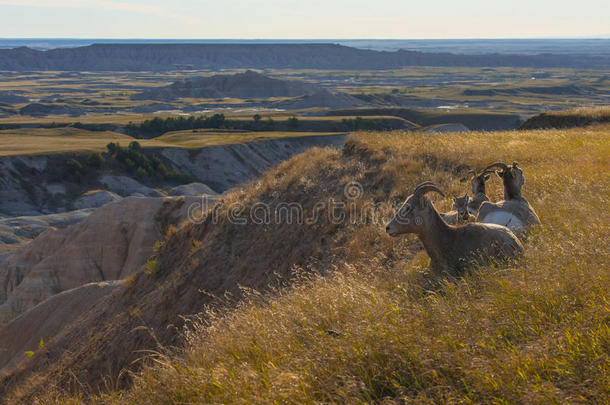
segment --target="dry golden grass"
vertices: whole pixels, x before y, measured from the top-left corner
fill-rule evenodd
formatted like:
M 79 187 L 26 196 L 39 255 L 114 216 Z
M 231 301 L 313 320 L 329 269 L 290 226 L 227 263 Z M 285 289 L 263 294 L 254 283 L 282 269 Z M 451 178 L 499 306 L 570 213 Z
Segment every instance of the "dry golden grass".
M 133 141 L 137 141 L 145 148 L 169 147 L 200 148 L 210 146 L 240 144 L 246 142 L 285 138 L 327 135 L 335 135 L 340 133 L 296 132 L 285 132 L 279 131 L 259 132 L 237 131 L 211 131 L 207 130 L 195 131 L 191 130 L 171 132 L 154 139 L 136 139 L 126 135 L 108 131 L 102 132 L 90 131 L 68 127 L 61 128 L 39 128 L 0 130 L 0 156 L 49 154 L 71 152 L 101 152 L 106 151 L 106 145 L 111 142 L 117 142 L 124 147 Z
M 135 139 L 128 136 L 113 132 L 94 132 L 73 128 L 54 128 L 50 129 L 36 128 L 22 129 L 6 130 L 0 131 L 0 156 L 19 155 L 26 155 L 47 154 L 69 152 L 96 151 L 102 151 L 106 149 L 106 145 L 110 142 L 118 142 L 126 145 Z
M 153 140 L 157 142 L 163 143 L 167 146 L 174 146 L 186 148 L 199 148 L 211 146 L 238 144 L 246 142 L 275 139 L 313 136 L 336 135 L 341 133 L 335 132 L 329 132 L 325 133 L 315 132 L 296 132 L 274 131 L 261 131 L 257 132 L 245 131 L 225 131 L 203 130 L 187 130 L 179 131 L 169 132 Z M 145 141 L 142 145 L 146 145 Z
M 456 280 L 436 280 L 433 288 L 425 271 L 426 257 L 421 252 L 405 256 L 402 251 L 415 246 L 411 237 L 391 240 L 379 224 L 355 224 L 336 251 L 342 261 L 326 276 L 304 276 L 290 287 L 262 295 L 254 293 L 235 308 L 203 312 L 185 333 L 185 348 L 156 354 L 135 378 L 132 389 L 95 396 L 91 401 L 115 404 L 218 403 L 606 403 L 610 400 L 610 310 L 608 296 L 610 289 L 610 194 L 610 125 L 566 130 L 459 134 L 383 133 L 358 133 L 351 137 L 342 153 L 320 148 L 291 159 L 242 192 L 229 193 L 227 201 L 243 201 L 246 205 L 270 195 L 288 193 L 305 199 L 322 189 L 335 196 L 347 181 L 356 180 L 365 184 L 364 201 L 401 201 L 419 181 L 431 179 L 450 193 L 465 190 L 458 180 L 468 167 L 481 167 L 496 160 L 518 161 L 526 174 L 524 193 L 544 223 L 527 238 L 525 257 L 511 268 L 483 268 Z M 52 386 L 40 402 L 89 402 L 78 396 L 66 396 Z M 499 179 L 489 181 L 491 199 L 497 199 L 502 189 Z M 268 235 L 272 239 L 292 240 L 290 235 Z M 449 200 L 436 201 L 436 206 L 448 208 Z
M 586 107 L 571 109 L 560 111 L 547 113 L 548 115 L 567 116 L 573 115 L 585 117 L 590 118 L 597 120 L 604 119 L 610 119 L 610 106 L 604 106 L 600 107 Z
M 562 128 L 581 127 L 603 123 L 610 123 L 610 106 L 604 106 L 602 107 L 579 108 L 560 111 L 547 112 L 538 115 L 531 118 L 522 125 L 520 129 Z
M 157 114 L 120 113 L 110 115 L 103 113 L 92 113 L 83 116 L 77 117 L 56 116 L 38 117 L 27 116 L 23 115 L 0 118 L 0 124 L 49 124 L 53 123 L 62 124 L 68 124 L 78 122 L 85 124 L 107 124 L 124 125 L 130 122 L 140 122 L 152 119 L 156 117 L 165 118 L 176 115 L 171 113 Z M 130 106 L 133 106 L 133 100 Z

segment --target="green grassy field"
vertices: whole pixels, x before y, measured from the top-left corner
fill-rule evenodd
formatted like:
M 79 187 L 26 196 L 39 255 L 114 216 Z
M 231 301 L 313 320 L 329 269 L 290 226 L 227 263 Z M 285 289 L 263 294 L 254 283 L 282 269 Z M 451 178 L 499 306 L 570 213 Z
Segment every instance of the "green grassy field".
M 399 203 L 423 180 L 434 180 L 447 194 L 462 193 L 467 188 L 458 181 L 468 167 L 480 168 L 494 161 L 518 161 L 525 172 L 524 194 L 543 221 L 526 239 L 524 257 L 509 268 L 484 267 L 455 280 L 426 273 L 428 259 L 413 236 L 393 239 L 385 234 L 382 220 L 337 224 L 323 222 L 288 232 L 285 225 L 239 227 L 223 219 L 206 234 L 192 223 L 169 237 L 158 253 L 160 274 L 204 271 L 198 260 L 212 260 L 223 239 L 248 235 L 248 240 L 263 240 L 275 249 L 299 249 L 318 258 L 300 271 L 303 275 L 290 285 L 262 294 L 253 293 L 240 303 L 203 312 L 184 333 L 184 345 L 181 349 L 158 348 L 135 378 L 131 389 L 107 392 L 90 398 L 66 393 L 39 373 L 20 386 L 16 398 L 31 398 L 32 387 L 42 387 L 44 393 L 34 397 L 43 403 L 228 403 L 607 403 L 610 399 L 610 309 L 608 305 L 610 286 L 610 222 L 608 218 L 610 179 L 610 125 L 574 129 L 451 134 L 393 133 L 358 133 L 351 136 L 343 150 L 315 148 L 288 161 L 266 174 L 262 179 L 223 197 L 227 206 L 236 201 L 249 208 L 262 201 L 302 203 L 307 211 L 321 198 L 341 198 L 348 182 L 359 181 L 365 190 L 355 207 L 381 202 Z M 259 247 L 248 258 L 247 271 L 271 274 L 275 268 L 267 268 L 270 252 Z M 487 193 L 493 201 L 501 197 L 501 180 L 491 179 Z M 449 209 L 450 198 L 434 198 L 438 209 Z M 390 205 L 379 212 L 381 219 L 391 217 L 395 211 Z

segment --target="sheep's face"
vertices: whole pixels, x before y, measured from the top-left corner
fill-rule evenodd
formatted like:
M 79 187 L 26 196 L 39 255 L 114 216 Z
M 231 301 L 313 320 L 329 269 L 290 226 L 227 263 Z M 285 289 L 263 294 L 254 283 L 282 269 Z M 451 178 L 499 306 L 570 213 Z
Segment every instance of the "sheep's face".
M 504 187 L 505 191 L 505 199 L 519 198 L 521 195 L 521 189 L 525 182 L 522 169 L 517 166 L 517 162 L 513 162 L 512 166 L 501 172 L 498 172 L 498 174 L 503 180 Z
M 402 234 L 411 233 L 419 233 L 423 225 L 428 208 L 426 205 L 430 203 L 424 198 L 418 198 L 412 194 L 406 200 L 402 206 L 397 212 L 394 217 L 386 226 L 386 231 L 388 235 L 395 237 Z
M 485 189 L 486 181 L 488 181 L 491 175 L 487 174 L 480 174 L 482 175 L 474 176 L 472 179 L 471 183 L 471 187 L 473 195 L 475 195 L 481 193 L 485 194 L 486 193 Z
M 469 196 L 467 194 L 463 196 L 465 197 L 453 197 L 453 209 L 458 212 L 458 217 L 463 220 L 468 220 L 469 218 L 468 204 L 470 200 Z

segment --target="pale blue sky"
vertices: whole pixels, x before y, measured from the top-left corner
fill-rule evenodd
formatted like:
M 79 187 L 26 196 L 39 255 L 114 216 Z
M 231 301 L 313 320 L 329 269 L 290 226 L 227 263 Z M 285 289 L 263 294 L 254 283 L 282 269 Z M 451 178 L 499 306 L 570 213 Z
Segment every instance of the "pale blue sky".
M 256 38 L 312 39 L 325 38 L 341 39 L 354 38 L 504 38 L 600 36 L 610 34 L 610 0 L 596 0 L 567 1 L 559 0 L 432 0 L 415 1 L 401 0 L 198 0 L 0 0 L 0 37 L 137 38 Z

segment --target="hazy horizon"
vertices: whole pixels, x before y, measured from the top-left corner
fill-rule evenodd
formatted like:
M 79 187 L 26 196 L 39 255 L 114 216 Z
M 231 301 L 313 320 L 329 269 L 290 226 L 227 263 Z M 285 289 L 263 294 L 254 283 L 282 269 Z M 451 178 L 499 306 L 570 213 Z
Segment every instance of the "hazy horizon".
M 24 47 L 42 51 L 60 48 L 70 48 L 86 46 L 94 44 L 306 44 L 315 43 L 326 44 L 331 43 L 356 48 L 383 51 L 393 51 L 402 50 L 439 53 L 484 54 L 494 53 L 509 54 L 540 54 L 544 53 L 567 54 L 610 55 L 610 38 L 571 38 L 549 39 L 544 38 L 516 39 L 342 39 L 167 39 L 123 38 L 119 39 L 97 38 L 0 38 L 0 49 L 8 49 Z

